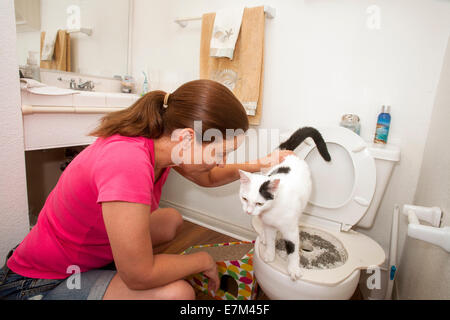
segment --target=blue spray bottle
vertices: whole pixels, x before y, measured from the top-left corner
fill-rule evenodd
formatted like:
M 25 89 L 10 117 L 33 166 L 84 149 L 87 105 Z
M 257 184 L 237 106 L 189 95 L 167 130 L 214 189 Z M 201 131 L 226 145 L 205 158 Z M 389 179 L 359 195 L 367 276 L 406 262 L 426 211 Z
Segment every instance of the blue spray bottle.
M 374 143 L 379 144 L 386 144 L 387 142 L 390 126 L 391 119 L 390 110 L 390 106 L 386 106 L 382 105 L 382 110 L 378 117 L 376 128 L 375 136 L 374 139 Z

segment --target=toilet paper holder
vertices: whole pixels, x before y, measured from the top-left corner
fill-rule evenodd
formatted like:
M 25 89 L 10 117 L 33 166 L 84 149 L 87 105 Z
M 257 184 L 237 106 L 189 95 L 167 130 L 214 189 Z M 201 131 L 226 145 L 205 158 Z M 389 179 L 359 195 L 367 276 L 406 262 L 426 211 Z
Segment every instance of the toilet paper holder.
M 424 207 L 405 204 L 402 209 L 402 213 L 408 217 L 409 224 L 408 225 L 408 236 L 420 240 L 428 242 L 441 247 L 448 252 L 450 252 L 450 227 L 446 226 L 441 228 L 439 227 L 441 222 L 442 212 L 439 207 Z M 432 225 L 430 226 L 420 224 L 420 220 L 426 221 Z

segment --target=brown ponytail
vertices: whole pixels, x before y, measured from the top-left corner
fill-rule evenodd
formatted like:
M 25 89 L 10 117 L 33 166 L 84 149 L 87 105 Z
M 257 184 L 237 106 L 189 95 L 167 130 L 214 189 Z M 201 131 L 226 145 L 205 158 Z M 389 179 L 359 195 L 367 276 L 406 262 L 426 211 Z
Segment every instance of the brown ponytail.
M 220 83 L 210 80 L 195 80 L 186 83 L 169 95 L 167 108 L 163 107 L 165 92 L 157 90 L 148 93 L 126 109 L 110 113 L 102 117 L 100 125 L 89 135 L 101 137 L 106 137 L 116 134 L 127 136 L 143 136 L 149 138 L 157 138 L 165 134 L 169 134 L 174 130 L 180 128 L 194 128 L 194 121 L 202 121 L 202 133 L 211 128 L 218 129 L 225 137 L 227 129 L 240 129 L 247 131 L 249 124 L 245 110 L 241 103 L 230 90 Z

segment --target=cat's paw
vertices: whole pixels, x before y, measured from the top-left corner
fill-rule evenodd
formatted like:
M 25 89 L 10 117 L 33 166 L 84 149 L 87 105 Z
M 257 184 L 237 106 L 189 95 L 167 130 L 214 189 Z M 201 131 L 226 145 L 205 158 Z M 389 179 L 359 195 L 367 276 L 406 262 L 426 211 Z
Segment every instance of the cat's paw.
M 275 257 L 275 250 L 267 250 L 267 249 L 263 251 L 261 256 L 264 262 L 270 262 L 274 261 Z
M 302 276 L 303 275 L 300 267 L 296 265 L 290 266 L 292 265 L 288 265 L 288 272 L 290 276 L 293 281 L 300 279 Z
M 264 236 L 261 236 L 260 238 L 260 242 L 265 246 L 267 244 L 266 240 Z

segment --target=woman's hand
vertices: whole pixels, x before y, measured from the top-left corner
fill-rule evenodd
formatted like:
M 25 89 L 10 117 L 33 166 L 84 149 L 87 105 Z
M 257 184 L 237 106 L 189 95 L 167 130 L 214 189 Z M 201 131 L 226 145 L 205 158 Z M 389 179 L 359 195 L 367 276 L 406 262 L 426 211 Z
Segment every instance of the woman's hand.
M 262 168 L 265 168 L 272 167 L 284 161 L 285 158 L 289 155 L 294 155 L 296 154 L 292 151 L 288 150 L 278 150 L 278 149 L 273 152 L 265 157 L 258 160 Z
M 211 255 L 205 252 L 206 256 L 207 266 L 205 270 L 201 273 L 209 279 L 208 286 L 208 290 L 213 290 L 213 292 L 216 292 L 219 288 L 220 282 L 218 274 L 216 262 L 214 260 L 211 256 Z

